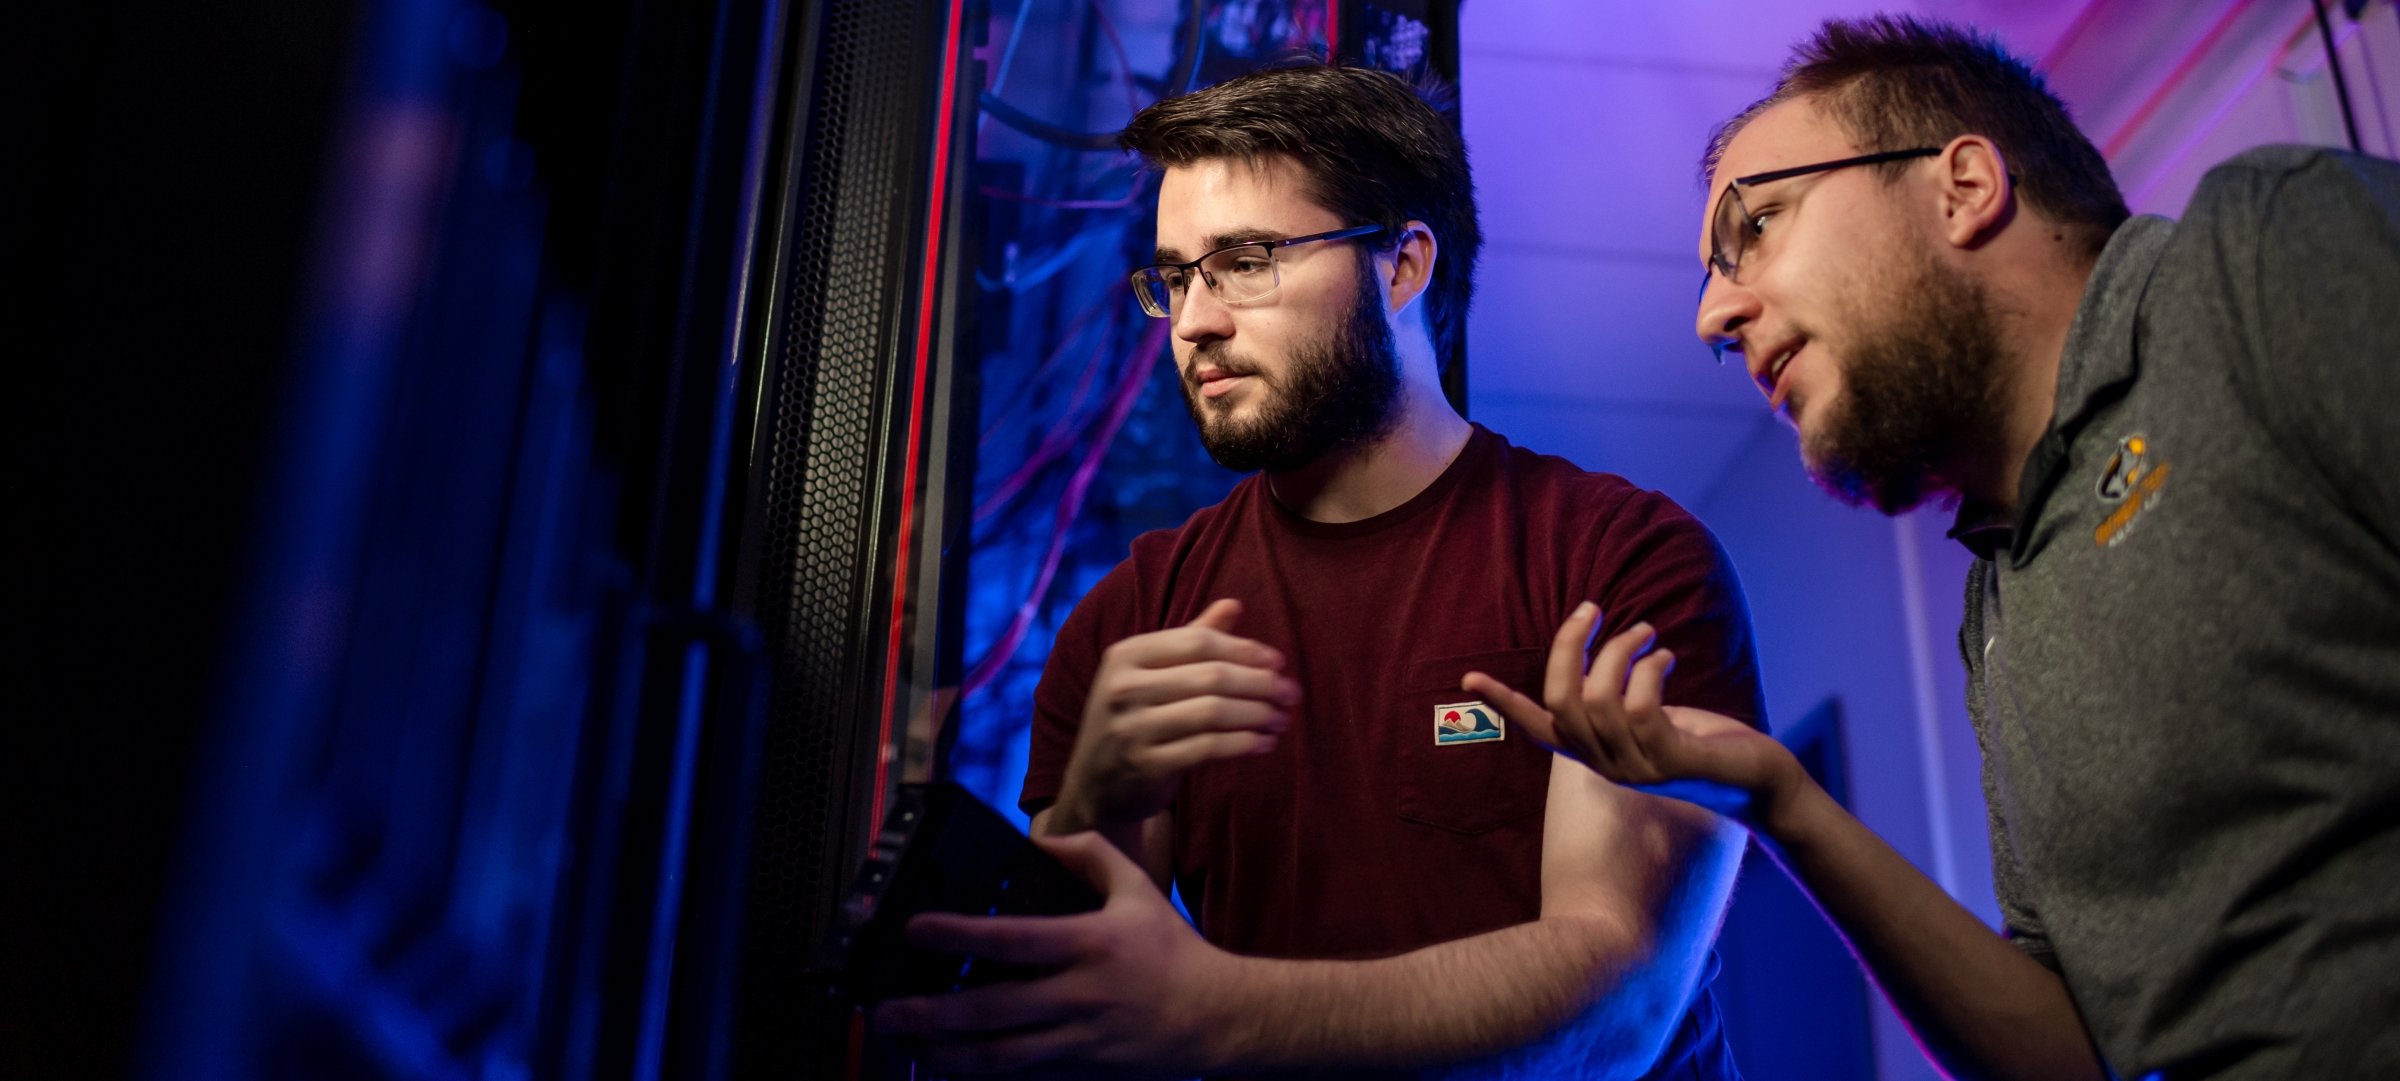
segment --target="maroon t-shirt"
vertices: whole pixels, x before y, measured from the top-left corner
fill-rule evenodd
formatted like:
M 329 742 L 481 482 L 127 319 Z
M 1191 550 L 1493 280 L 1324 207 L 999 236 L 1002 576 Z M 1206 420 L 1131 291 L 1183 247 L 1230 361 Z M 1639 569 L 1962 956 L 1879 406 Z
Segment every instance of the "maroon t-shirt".
M 1174 802 L 1174 876 L 1205 937 L 1234 953 L 1289 958 L 1364 958 L 1390 955 L 1537 919 L 1540 903 L 1540 845 L 1552 755 L 1483 706 L 1500 735 L 1484 730 L 1459 677 L 1479 668 L 1538 698 L 1549 641 L 1578 602 L 1596 600 L 1606 620 L 1602 635 L 1646 619 L 1676 656 L 1666 699 L 1764 725 L 1748 616 L 1731 564 L 1700 523 L 1663 496 L 1519 447 L 1478 426 L 1455 461 L 1424 492 L 1381 516 L 1344 524 L 1313 523 L 1277 504 L 1257 474 L 1177 529 L 1144 534 L 1062 625 L 1039 687 L 1023 807 L 1036 812 L 1056 797 L 1102 649 L 1122 638 L 1191 622 L 1214 598 L 1240 598 L 1245 612 L 1234 632 L 1282 650 L 1303 696 L 1274 752 L 1200 766 L 1186 774 Z

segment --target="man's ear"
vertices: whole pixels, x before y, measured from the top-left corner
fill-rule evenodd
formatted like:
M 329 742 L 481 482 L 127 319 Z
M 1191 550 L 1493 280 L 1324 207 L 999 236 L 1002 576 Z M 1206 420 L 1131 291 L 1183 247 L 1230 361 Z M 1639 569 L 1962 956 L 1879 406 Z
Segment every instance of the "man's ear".
M 1395 314 L 1404 310 L 1430 287 L 1434 267 L 1438 258 L 1438 242 L 1430 228 L 1420 221 L 1411 220 L 1401 227 L 1397 245 L 1376 260 L 1377 268 L 1384 273 L 1390 311 Z
M 2014 180 L 1997 145 L 1982 135 L 1962 135 L 1950 141 L 1936 160 L 1939 176 L 1944 238 L 1955 247 L 1974 246 L 2009 219 L 2015 205 Z

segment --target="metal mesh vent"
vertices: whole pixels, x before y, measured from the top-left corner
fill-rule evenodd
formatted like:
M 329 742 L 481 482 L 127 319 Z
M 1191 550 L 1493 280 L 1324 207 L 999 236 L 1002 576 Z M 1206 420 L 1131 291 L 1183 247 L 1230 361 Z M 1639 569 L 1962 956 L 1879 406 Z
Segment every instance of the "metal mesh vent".
M 874 730 L 852 731 L 878 703 L 868 686 L 880 673 L 874 581 L 882 547 L 891 386 L 923 185 L 920 173 L 932 96 L 927 88 L 930 6 L 875 0 L 838 0 L 820 6 L 814 69 L 790 190 L 798 196 L 779 272 L 785 320 L 765 399 L 762 563 L 756 607 L 774 667 L 753 840 L 743 979 L 746 1023 L 736 1072 L 746 1076 L 777 1074 L 827 1053 L 786 1010 L 797 1005 L 826 904 L 850 809 L 861 798 L 848 775 Z

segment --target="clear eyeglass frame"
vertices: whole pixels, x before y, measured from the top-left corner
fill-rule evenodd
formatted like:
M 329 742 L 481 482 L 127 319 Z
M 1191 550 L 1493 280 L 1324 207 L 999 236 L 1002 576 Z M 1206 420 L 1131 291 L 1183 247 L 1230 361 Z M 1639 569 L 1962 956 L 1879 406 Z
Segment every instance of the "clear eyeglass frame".
M 1237 244 L 1216 249 L 1188 262 L 1151 264 L 1134 270 L 1128 275 L 1136 298 L 1145 314 L 1155 318 L 1171 318 L 1176 300 L 1189 288 L 1196 274 L 1223 304 L 1254 302 L 1273 294 L 1280 286 L 1279 250 L 1284 248 L 1308 243 L 1364 237 L 1386 232 L 1385 226 L 1363 225 L 1302 236 Z

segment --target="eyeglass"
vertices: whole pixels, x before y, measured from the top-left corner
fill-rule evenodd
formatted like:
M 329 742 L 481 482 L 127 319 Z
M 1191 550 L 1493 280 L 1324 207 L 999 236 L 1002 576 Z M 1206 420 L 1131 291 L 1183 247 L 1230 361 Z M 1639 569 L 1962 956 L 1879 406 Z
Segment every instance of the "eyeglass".
M 1904 150 L 1887 151 L 1737 177 L 1728 183 L 1712 211 L 1709 233 L 1711 255 L 1700 286 L 1700 297 L 1704 299 L 1712 271 L 1737 284 L 1743 257 L 1763 236 L 1764 230 L 1757 215 L 1751 213 L 1740 194 L 1739 188 L 1849 167 L 1929 156 L 1943 152 L 1941 147 L 1922 147 Z M 1729 340 L 1712 342 L 1709 346 L 1721 365 L 1728 350 L 1739 352 L 1738 346 Z
M 1190 262 L 1153 264 L 1131 271 L 1130 278 L 1136 297 L 1145 313 L 1156 318 L 1169 318 L 1178 300 L 1185 294 L 1195 272 L 1221 302 L 1230 304 L 1258 300 L 1275 292 L 1280 283 L 1277 250 L 1306 243 L 1362 237 L 1385 232 L 1384 226 L 1363 225 L 1303 236 L 1238 244 L 1211 251 Z

